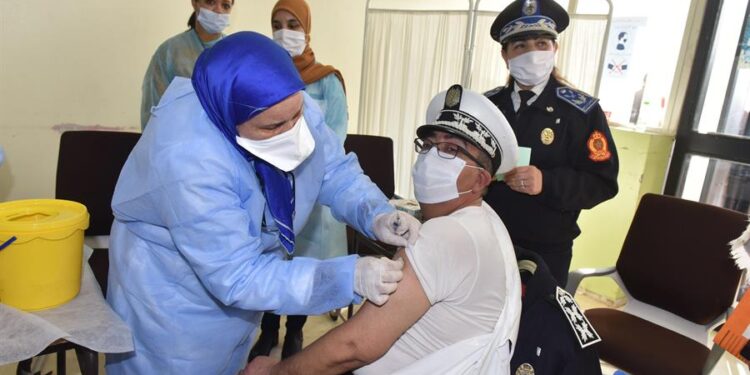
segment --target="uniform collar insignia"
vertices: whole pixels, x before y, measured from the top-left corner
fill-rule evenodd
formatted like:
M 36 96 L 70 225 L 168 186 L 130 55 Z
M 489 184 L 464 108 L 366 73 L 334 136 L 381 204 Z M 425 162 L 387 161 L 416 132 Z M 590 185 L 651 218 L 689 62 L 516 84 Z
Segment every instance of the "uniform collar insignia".
M 579 344 L 582 349 L 602 341 L 601 338 L 590 323 L 571 295 L 563 289 L 556 286 L 555 298 L 558 304 L 565 314 L 566 318 L 574 332 Z
M 598 99 L 590 96 L 585 93 L 578 90 L 573 89 L 569 87 L 558 87 L 556 90 L 557 97 L 570 104 L 585 114 L 587 114 L 594 106 L 598 101 Z
M 499 86 L 486 92 L 483 95 L 489 98 L 506 88 L 506 86 Z

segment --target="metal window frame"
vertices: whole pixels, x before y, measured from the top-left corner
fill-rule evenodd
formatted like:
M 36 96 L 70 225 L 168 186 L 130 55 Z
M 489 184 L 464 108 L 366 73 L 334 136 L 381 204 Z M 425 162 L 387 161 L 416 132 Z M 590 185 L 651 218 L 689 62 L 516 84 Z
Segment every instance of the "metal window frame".
M 710 70 L 713 65 L 715 55 L 714 44 L 718 27 L 721 10 L 724 4 L 724 0 L 707 0 L 696 50 L 709 52 L 695 54 L 686 92 L 697 94 L 693 95 L 686 95 L 682 108 L 675 137 L 675 141 L 663 193 L 676 196 L 682 183 L 682 173 L 690 155 L 695 155 L 741 163 L 750 164 L 750 139 L 738 136 L 720 134 L 716 133 L 702 134 L 694 130 L 700 119 L 710 77 Z M 746 13 L 750 11 L 750 1 Z M 727 90 L 731 90 L 731 81 Z M 725 118 L 721 115 L 720 122 Z

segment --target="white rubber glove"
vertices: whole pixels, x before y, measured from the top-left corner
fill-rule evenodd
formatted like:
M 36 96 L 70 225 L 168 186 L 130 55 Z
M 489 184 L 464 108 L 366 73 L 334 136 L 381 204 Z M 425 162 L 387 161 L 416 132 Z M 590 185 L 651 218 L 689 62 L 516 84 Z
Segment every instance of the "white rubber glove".
M 415 244 L 421 224 L 416 218 L 404 212 L 397 210 L 393 212 L 379 215 L 375 218 L 373 226 L 373 232 L 378 240 L 399 247 L 405 247 L 409 244 Z
M 378 258 L 372 257 L 362 257 L 357 260 L 355 267 L 354 280 L 354 291 L 361 296 L 367 299 L 377 305 L 382 305 L 389 299 L 389 295 L 397 289 L 397 283 L 402 279 L 403 275 L 402 271 L 404 263 L 402 258 L 393 261 L 385 257 Z

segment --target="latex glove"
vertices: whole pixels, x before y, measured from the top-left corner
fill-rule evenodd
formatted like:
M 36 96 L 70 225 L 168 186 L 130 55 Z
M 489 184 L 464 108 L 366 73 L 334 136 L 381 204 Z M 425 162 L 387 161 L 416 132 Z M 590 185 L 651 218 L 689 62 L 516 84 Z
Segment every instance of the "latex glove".
M 415 244 L 421 224 L 416 218 L 404 212 L 397 210 L 393 212 L 379 215 L 375 218 L 373 226 L 373 232 L 378 240 L 399 247 L 405 247 L 409 244 Z
M 390 294 L 394 292 L 397 288 L 397 283 L 402 279 L 403 275 L 402 271 L 404 264 L 402 257 L 395 261 L 393 261 L 385 257 L 378 258 L 371 257 L 362 257 L 357 260 L 355 267 L 354 280 L 354 291 L 361 296 L 367 299 L 377 305 L 383 305 L 388 299 Z

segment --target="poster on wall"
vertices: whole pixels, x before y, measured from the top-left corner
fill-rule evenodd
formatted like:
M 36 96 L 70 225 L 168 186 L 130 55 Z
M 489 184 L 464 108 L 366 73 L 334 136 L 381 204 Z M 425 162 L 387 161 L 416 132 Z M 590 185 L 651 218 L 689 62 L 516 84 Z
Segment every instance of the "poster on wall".
M 646 18 L 617 18 L 612 21 L 605 59 L 604 71 L 608 77 L 615 78 L 627 78 L 632 68 L 631 62 L 638 34 L 646 24 Z
M 750 69 L 750 15 L 749 15 L 745 22 L 745 28 L 744 28 L 740 42 L 740 54 L 738 64 L 738 69 Z

